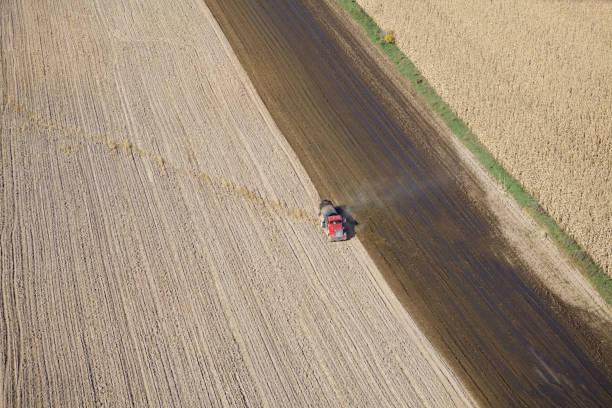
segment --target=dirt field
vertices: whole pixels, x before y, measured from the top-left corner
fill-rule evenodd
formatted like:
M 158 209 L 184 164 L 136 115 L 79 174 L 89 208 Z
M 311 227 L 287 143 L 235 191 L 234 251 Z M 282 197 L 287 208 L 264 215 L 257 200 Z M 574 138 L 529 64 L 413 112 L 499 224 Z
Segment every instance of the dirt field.
M 336 245 L 327 244 L 314 214 L 319 198 L 293 152 L 274 125 L 203 1 L 119 1 L 41 2 L 34 9 L 25 1 L 5 1 L 0 4 L 1 28 L 0 216 L 1 318 L 0 406 L 402 406 L 469 406 L 475 403 L 396 299 L 358 240 Z
M 382 27 L 395 30 L 398 45 L 423 73 L 441 95 L 512 174 L 517 177 L 556 220 L 611 274 L 612 268 L 612 205 L 612 163 L 612 74 L 609 67 L 612 56 L 612 3 L 608 1 L 543 1 L 519 0 L 509 1 L 467 0 L 455 1 L 359 0 L 358 2 Z
M 610 378 L 601 367 L 612 360 L 612 345 L 609 330 L 612 312 L 582 275 L 562 260 L 558 252 L 522 214 L 421 98 L 415 95 L 396 69 L 333 0 L 206 0 L 269 111 L 304 166 L 320 194 L 350 206 L 358 221 L 358 237 L 406 308 L 477 399 L 487 406 L 606 406 L 612 403 Z

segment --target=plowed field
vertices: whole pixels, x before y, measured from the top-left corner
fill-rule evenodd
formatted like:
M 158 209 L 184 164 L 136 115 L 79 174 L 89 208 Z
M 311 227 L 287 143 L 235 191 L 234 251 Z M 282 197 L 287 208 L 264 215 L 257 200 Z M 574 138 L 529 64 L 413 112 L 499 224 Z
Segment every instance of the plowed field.
M 320 194 L 351 207 L 359 222 L 357 235 L 408 310 L 460 378 L 483 404 L 493 406 L 606 406 L 612 404 L 612 381 L 602 362 L 612 362 L 611 310 L 580 274 L 567 265 L 552 246 L 523 218 L 510 198 L 503 194 L 421 98 L 415 95 L 397 71 L 340 8 L 335 0 L 206 0 L 276 123 L 298 156 Z M 561 299 L 550 295 L 548 286 L 556 289 L 565 286 Z
M 0 406 L 129 406 L 466 406 L 474 402 L 399 303 L 357 239 L 338 245 L 327 244 L 316 220 L 317 192 L 259 99 L 203 1 L 39 1 L 8 0 L 0 2 L 0 290 Z

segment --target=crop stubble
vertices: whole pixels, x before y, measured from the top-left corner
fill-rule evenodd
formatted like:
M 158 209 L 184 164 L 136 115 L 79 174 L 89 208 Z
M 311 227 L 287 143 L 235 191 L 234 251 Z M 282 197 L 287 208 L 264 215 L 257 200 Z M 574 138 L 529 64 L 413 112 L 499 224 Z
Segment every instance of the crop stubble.
M 0 219 L 1 338 L 0 405 L 226 406 L 367 405 L 470 405 L 474 402 L 399 304 L 358 241 L 333 246 L 325 243 L 313 215 L 318 197 L 303 168 L 271 120 L 203 1 L 39 2 L 36 7 L 19 0 L 0 3 L 1 30 Z
M 401 0 L 358 0 L 359 4 L 383 27 L 395 30 L 397 44 L 494 155 L 527 189 L 559 223 L 610 275 L 612 266 L 612 205 L 612 75 L 610 69 L 612 58 L 612 3 L 605 1 L 574 1 L 568 0 L 549 2 L 522 0 L 507 1 L 465 0 L 450 2 L 442 0 L 413 1 Z

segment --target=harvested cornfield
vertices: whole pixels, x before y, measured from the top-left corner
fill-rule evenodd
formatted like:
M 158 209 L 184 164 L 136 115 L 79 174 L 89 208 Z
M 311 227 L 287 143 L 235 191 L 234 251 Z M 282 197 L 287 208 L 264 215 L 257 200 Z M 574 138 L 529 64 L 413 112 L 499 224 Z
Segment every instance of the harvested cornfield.
M 382 27 L 395 30 L 397 44 L 415 64 L 460 117 L 464 120 L 494 155 L 527 189 L 559 223 L 610 274 L 612 267 L 612 249 L 609 242 L 612 232 L 612 118 L 612 3 L 604 1 L 557 1 L 553 2 L 469 0 L 456 1 L 432 0 L 417 2 L 402 0 L 359 0 L 360 4 Z

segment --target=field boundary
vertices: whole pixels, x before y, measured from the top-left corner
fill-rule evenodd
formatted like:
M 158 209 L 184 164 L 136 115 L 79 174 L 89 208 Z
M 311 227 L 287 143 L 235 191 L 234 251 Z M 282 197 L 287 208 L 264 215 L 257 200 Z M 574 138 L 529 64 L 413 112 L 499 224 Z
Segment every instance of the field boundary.
M 409 80 L 415 89 L 458 138 L 471 152 L 493 177 L 544 230 L 562 252 L 567 255 L 570 259 L 587 278 L 606 302 L 612 305 L 612 280 L 592 258 L 570 235 L 565 232 L 537 201 L 532 195 L 528 193 L 518 180 L 505 170 L 489 151 L 486 147 L 440 96 L 409 59 L 397 46 L 394 42 L 385 42 L 383 38 L 383 32 L 378 25 L 355 0 L 335 0 L 355 20 L 364 28 L 370 40 L 379 46 L 388 59 L 395 64 L 402 75 Z

